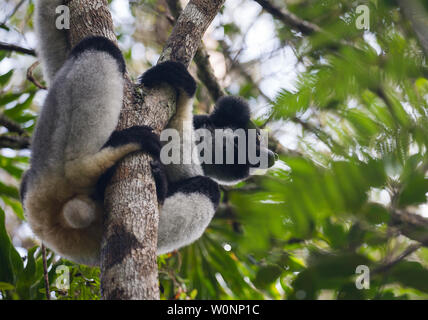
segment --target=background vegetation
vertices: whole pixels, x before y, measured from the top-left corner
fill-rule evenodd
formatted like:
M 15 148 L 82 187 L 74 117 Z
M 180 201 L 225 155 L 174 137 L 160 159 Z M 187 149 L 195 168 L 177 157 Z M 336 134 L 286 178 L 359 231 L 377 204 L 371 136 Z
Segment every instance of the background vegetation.
M 426 57 L 411 25 L 395 0 L 350 1 L 346 0 L 229 0 L 204 40 L 216 77 L 214 82 L 201 57 L 191 67 L 191 71 L 199 80 L 195 113 L 208 112 L 220 89 L 249 99 L 257 124 L 270 131 L 270 144 L 281 157 L 277 165 L 264 176 L 257 176 L 236 186 L 223 189 L 222 202 L 213 222 L 199 241 L 179 251 L 158 258 L 162 299 L 428 299 L 428 179 L 428 159 L 426 155 L 428 143 L 428 71 Z M 0 5 L 0 294 L 0 299 L 46 299 L 43 268 L 42 250 L 26 224 L 19 198 L 17 185 L 29 159 L 29 140 L 45 95 L 40 67 L 34 65 L 33 1 L 8 0 Z M 130 1 L 114 0 L 111 4 L 121 48 L 127 60 L 130 74 L 135 78 L 156 61 L 174 20 L 173 1 Z M 76 265 L 62 259 L 48 249 L 46 262 L 52 299 L 99 299 L 99 269 Z M 355 285 L 357 265 L 367 265 L 370 270 L 370 289 L 358 290 Z M 357 29 L 357 7 L 363 4 L 369 7 L 370 30 Z M 70 267 L 70 289 L 59 287 L 57 268 L 60 264 Z

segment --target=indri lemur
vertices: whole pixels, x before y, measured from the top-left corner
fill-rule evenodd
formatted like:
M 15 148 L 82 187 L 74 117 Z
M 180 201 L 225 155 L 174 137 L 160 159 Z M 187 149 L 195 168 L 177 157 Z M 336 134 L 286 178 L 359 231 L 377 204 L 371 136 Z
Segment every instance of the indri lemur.
M 136 126 L 120 131 L 116 131 L 123 96 L 125 63 L 121 53 L 114 43 L 103 37 L 87 37 L 69 51 L 65 31 L 55 28 L 56 7 L 62 4 L 63 0 L 37 0 L 35 8 L 35 28 L 38 40 L 37 51 L 42 63 L 45 79 L 49 86 L 49 91 L 38 120 L 31 144 L 32 155 L 30 168 L 24 175 L 21 186 L 21 195 L 26 216 L 33 231 L 46 245 L 61 255 L 78 263 L 97 265 L 99 260 L 103 213 L 103 190 L 116 163 L 129 153 L 139 151 L 147 152 L 153 157 L 157 170 L 155 179 L 158 185 L 158 199 L 161 204 L 158 237 L 158 254 L 166 253 L 191 243 L 200 237 L 212 219 L 220 198 L 217 182 L 225 183 L 241 181 L 249 175 L 250 164 L 200 165 L 162 165 L 159 158 L 161 146 L 158 136 L 147 126 Z M 176 113 L 167 126 L 181 131 L 184 121 L 193 121 L 195 129 L 203 127 L 212 130 L 219 128 L 246 129 L 250 119 L 249 107 L 241 99 L 230 97 L 223 98 L 217 102 L 214 112 L 208 116 L 192 116 L 192 100 L 197 84 L 183 65 L 175 62 L 165 62 L 150 69 L 140 77 L 140 83 L 150 88 L 161 83 L 167 83 L 176 89 L 178 96 Z

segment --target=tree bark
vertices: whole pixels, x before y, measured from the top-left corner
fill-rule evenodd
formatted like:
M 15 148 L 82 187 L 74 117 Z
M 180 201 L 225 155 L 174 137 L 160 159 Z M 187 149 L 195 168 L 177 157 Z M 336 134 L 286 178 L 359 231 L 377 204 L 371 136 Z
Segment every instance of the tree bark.
M 157 256 L 158 207 L 155 186 L 151 173 L 150 157 L 144 154 L 135 154 L 129 156 L 120 163 L 110 184 L 106 189 L 105 200 L 106 211 L 103 240 L 101 246 L 101 291 L 103 299 L 159 299 Z M 175 111 L 175 91 L 165 85 L 158 88 L 150 89 L 140 88 L 131 82 L 129 76 L 125 75 L 124 103 L 119 121 L 118 130 L 134 125 L 150 125 L 159 134 Z M 193 57 L 205 31 L 223 4 L 225 0 L 191 0 L 183 11 L 174 28 L 162 53 L 159 62 L 169 60 L 178 61 L 188 65 Z M 70 26 L 69 39 L 72 46 L 88 35 L 103 35 L 116 42 L 107 0 L 72 0 L 68 2 L 70 9 Z

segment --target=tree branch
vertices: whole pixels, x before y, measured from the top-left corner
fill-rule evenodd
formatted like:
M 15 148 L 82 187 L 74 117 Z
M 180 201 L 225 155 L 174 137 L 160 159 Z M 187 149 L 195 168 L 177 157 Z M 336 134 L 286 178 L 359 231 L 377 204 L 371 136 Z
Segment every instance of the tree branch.
M 42 242 L 41 249 L 42 253 L 43 269 L 44 278 L 45 294 L 47 300 L 51 300 L 50 293 L 49 279 L 48 274 L 47 261 L 46 248 L 44 244 Z
M 37 61 L 31 65 L 27 70 L 27 80 L 28 80 L 34 84 L 37 87 L 41 89 L 47 90 L 47 87 L 39 83 L 38 80 L 36 80 L 33 74 L 34 69 L 36 68 L 39 63 L 39 61 Z
M 18 150 L 25 149 L 29 148 L 30 144 L 30 140 L 28 137 L 12 136 L 7 135 L 4 135 L 0 136 L 0 148 L 8 148 Z
M 8 20 L 15 15 L 15 14 L 26 0 L 21 0 L 13 9 L 5 18 L 3 22 L 2 21 L 1 25 L 5 25 Z
M 230 62 L 230 69 L 234 69 L 248 82 L 255 84 L 255 88 L 258 92 L 266 101 L 271 102 L 271 100 L 260 88 L 257 84 L 257 82 L 253 79 L 251 75 L 245 68 L 242 64 L 232 58 L 229 46 L 227 45 L 225 41 L 221 40 L 219 41 L 220 47 L 224 50 L 222 50 L 226 60 Z
M 203 0 L 191 0 L 180 15 L 163 51 L 158 62 L 169 60 L 182 62 L 183 64 L 188 65 L 193 58 L 199 46 L 204 33 L 225 1 L 217 0 L 213 1 Z
M 25 130 L 21 128 L 21 126 L 17 123 L 13 121 L 3 114 L 0 114 L 0 126 L 2 126 L 8 129 L 9 132 L 17 133 L 20 135 L 25 135 L 27 134 Z
M 336 40 L 334 35 L 322 28 L 315 24 L 308 21 L 302 19 L 292 13 L 287 11 L 283 9 L 278 8 L 272 4 L 269 0 L 253 0 L 258 3 L 268 12 L 276 19 L 280 21 L 291 28 L 302 33 L 303 35 L 308 36 L 314 33 L 321 33 L 327 36 L 332 40 L 334 44 L 331 48 L 336 48 L 336 44 L 339 44 L 345 46 L 350 46 L 356 50 L 360 51 L 361 49 L 353 43 L 346 40 L 340 39 Z
M 394 259 L 385 264 L 380 266 L 373 270 L 373 274 L 383 273 L 387 272 L 389 270 L 393 267 L 398 263 L 422 247 L 422 245 L 418 243 L 409 246 L 399 255 Z
M 196 53 L 194 60 L 198 68 L 197 74 L 199 79 L 203 82 L 209 93 L 211 97 L 214 102 L 218 100 L 221 97 L 225 95 L 225 93 L 223 89 L 218 82 L 214 74 L 213 69 L 209 60 L 209 55 L 204 46 L 201 46 Z
M 392 219 L 391 224 L 398 229 L 400 233 L 411 239 L 420 242 L 423 246 L 428 246 L 428 219 L 420 215 L 411 213 L 404 210 L 397 210 L 392 211 Z
M 304 35 L 310 35 L 316 32 L 322 32 L 321 28 L 315 24 L 301 19 L 292 13 L 287 11 L 283 9 L 278 8 L 271 3 L 270 1 L 266 0 L 254 0 L 259 4 L 270 14 L 277 19 L 282 21 L 283 23 L 300 32 Z
M 209 55 L 203 42 L 198 49 L 195 55 L 194 60 L 197 66 L 197 73 L 198 77 L 206 87 L 210 95 L 212 100 L 215 102 L 221 97 L 225 95 L 225 93 L 223 89 L 218 82 L 214 74 L 213 69 L 209 60 Z M 173 24 L 175 23 L 182 11 L 181 3 L 177 0 L 166 0 L 166 2 L 172 15 L 168 20 Z

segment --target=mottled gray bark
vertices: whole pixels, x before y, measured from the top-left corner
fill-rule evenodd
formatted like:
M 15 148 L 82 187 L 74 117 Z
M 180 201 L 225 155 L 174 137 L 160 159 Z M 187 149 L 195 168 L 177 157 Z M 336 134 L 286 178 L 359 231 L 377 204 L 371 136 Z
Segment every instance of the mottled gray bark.
M 103 299 L 159 299 L 158 273 L 156 259 L 158 214 L 158 207 L 154 182 L 151 174 L 150 157 L 144 154 L 136 154 L 128 157 L 121 162 L 106 192 L 105 199 L 106 212 L 104 233 L 101 252 L 101 287 Z M 191 0 L 182 13 L 175 26 L 161 55 L 160 61 L 172 60 L 181 62 L 188 65 L 192 59 L 204 33 L 224 2 L 224 0 Z M 149 90 L 139 88 L 130 81 L 127 75 L 126 80 L 124 103 L 118 127 L 120 129 L 135 125 L 150 125 L 159 134 L 175 111 L 175 92 L 170 88 L 165 86 Z M 115 41 L 111 17 L 106 0 L 69 0 L 71 19 L 70 41 L 72 46 L 88 35 L 103 35 Z
M 401 10 L 406 18 L 409 19 L 416 34 L 424 50 L 426 56 L 428 59 L 428 13 L 425 9 L 422 3 L 422 0 L 398 0 L 399 5 Z

